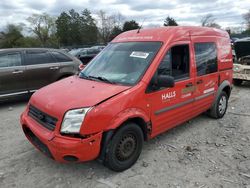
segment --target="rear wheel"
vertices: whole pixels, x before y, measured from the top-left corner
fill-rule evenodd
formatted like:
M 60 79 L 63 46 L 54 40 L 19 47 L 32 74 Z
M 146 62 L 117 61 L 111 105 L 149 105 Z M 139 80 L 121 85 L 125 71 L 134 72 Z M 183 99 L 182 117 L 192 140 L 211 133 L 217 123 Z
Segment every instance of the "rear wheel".
M 109 144 L 106 150 L 106 154 L 104 162 L 105 166 L 106 166 L 110 169 L 118 172 L 123 171 L 129 168 L 136 162 L 140 155 L 142 148 L 144 139 L 143 138 L 143 134 L 141 128 L 136 124 L 132 123 L 128 123 L 119 129 L 115 134 Z
M 209 115 L 214 118 L 218 119 L 223 117 L 225 115 L 228 105 L 228 94 L 227 96 L 226 92 L 222 91 L 219 96 L 216 100 L 215 104 L 213 106 L 210 110 L 210 114 Z
M 233 79 L 233 84 L 237 86 L 240 86 L 242 84 L 243 80 L 237 79 Z

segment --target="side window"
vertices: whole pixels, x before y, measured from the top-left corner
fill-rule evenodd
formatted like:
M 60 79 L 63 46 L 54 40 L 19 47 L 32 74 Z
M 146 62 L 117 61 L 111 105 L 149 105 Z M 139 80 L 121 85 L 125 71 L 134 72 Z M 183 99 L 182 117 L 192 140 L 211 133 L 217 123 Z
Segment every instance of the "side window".
M 196 43 L 194 44 L 195 52 L 195 56 L 197 71 L 197 75 L 200 76 L 216 72 L 217 70 L 218 63 L 217 62 L 217 51 L 215 43 L 210 42 L 208 43 Z
M 31 65 L 42 64 L 55 63 L 56 61 L 50 54 L 49 52 L 45 51 L 27 51 L 26 54 L 26 65 Z
M 151 85 L 148 91 L 156 91 L 162 89 L 157 87 L 156 80 L 159 75 L 171 76 L 173 77 L 175 81 L 184 80 L 189 78 L 190 68 L 189 48 L 189 47 L 188 43 L 187 45 L 181 45 L 175 46 L 168 50 L 161 62 L 156 72 L 151 81 Z
M 21 66 L 21 54 L 17 52 L 13 53 L 3 54 L 0 55 L 0 68 L 8 67 Z
M 72 59 L 62 53 L 56 51 L 52 51 L 51 53 L 58 63 L 59 62 L 68 62 L 72 61 Z
M 179 45 L 173 47 L 168 51 L 163 59 L 160 64 L 158 68 L 158 74 L 173 76 L 175 80 L 180 80 L 185 79 L 189 77 L 189 46 L 187 45 Z

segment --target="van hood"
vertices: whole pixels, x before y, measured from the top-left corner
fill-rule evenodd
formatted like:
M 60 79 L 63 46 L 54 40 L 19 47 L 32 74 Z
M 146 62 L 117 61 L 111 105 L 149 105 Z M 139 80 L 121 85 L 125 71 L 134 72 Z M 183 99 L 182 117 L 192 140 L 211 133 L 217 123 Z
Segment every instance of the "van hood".
M 65 112 L 71 109 L 86 107 L 91 107 L 126 90 L 130 88 L 129 86 L 124 86 L 111 84 L 79 78 L 78 76 L 74 76 L 67 78 L 49 85 L 41 89 L 34 93 L 30 100 L 30 104 L 34 105 L 37 108 L 46 113 L 50 115 L 58 118 L 63 116 Z
M 235 53 L 237 58 L 238 59 L 243 57 L 248 56 L 250 55 L 250 39 L 246 40 L 248 39 L 239 39 L 241 40 L 237 40 L 234 44 Z

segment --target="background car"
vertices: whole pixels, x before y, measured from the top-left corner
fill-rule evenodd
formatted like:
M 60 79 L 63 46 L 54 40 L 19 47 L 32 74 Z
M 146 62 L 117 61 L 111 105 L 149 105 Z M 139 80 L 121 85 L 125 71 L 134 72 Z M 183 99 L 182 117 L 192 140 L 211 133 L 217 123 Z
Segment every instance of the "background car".
M 91 47 L 91 49 L 103 50 L 106 46 L 102 45 L 99 45 Z
M 81 62 L 80 66 L 79 67 L 80 71 L 81 70 L 96 56 L 101 50 L 89 48 L 87 49 L 85 49 L 80 52 L 80 54 L 79 58 Z
M 78 73 L 78 68 L 80 64 L 79 60 L 71 55 L 60 50 L 52 49 L 36 48 L 32 48 L 22 49 L 14 48 L 12 49 L 4 49 L 0 50 L 0 100 L 4 100 L 12 97 L 16 97 L 20 95 L 31 93 L 44 86 L 61 79 Z

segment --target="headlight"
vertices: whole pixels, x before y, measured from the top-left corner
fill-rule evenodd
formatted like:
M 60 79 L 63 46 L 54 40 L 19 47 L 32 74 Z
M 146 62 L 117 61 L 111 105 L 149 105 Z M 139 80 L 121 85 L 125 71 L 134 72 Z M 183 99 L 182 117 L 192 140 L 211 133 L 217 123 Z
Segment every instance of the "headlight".
M 61 126 L 61 133 L 79 133 L 82 123 L 87 113 L 91 108 L 83 108 L 79 109 L 69 110 L 68 113 L 67 111 L 64 117 L 63 122 Z
M 236 65 L 235 64 L 233 68 L 234 72 L 241 72 L 241 67 Z

